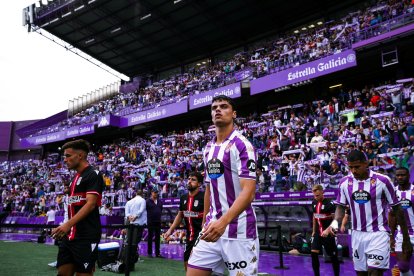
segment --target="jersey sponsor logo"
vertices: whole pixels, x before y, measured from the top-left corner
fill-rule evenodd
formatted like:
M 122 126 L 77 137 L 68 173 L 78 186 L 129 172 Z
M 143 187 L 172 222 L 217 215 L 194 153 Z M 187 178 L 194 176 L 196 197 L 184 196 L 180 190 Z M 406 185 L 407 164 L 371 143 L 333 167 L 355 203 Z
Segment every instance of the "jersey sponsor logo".
M 198 199 L 197 201 L 196 199 L 194 202 L 194 207 L 197 207 L 199 203 Z
M 248 170 L 252 172 L 255 172 L 256 168 L 256 164 L 254 160 L 250 159 L 249 159 L 247 163 Z
M 85 270 L 86 268 L 87 270 L 88 265 L 90 264 L 88 263 L 84 263 Z
M 94 251 L 96 247 L 96 243 L 92 243 L 91 246 L 91 252 L 93 252 Z
M 384 261 L 384 257 L 380 255 L 371 254 L 367 254 L 367 258 L 369 259 L 382 261 L 383 259 Z
M 223 175 L 224 173 L 224 166 L 222 162 L 218 159 L 216 158 L 212 158 L 207 164 L 207 172 L 210 178 L 213 179 L 217 179 Z
M 82 177 L 79 177 L 76 183 L 76 187 L 77 186 L 81 183 Z
M 404 198 L 402 199 L 401 199 L 400 203 L 401 207 L 405 210 L 410 208 L 412 206 L 412 202 L 408 199 Z
M 319 214 L 315 213 L 314 216 L 316 219 L 324 219 L 330 217 L 330 215 L 324 214 Z
M 228 270 L 242 269 L 247 267 L 247 262 L 245 261 L 241 261 L 239 262 L 225 262 L 226 267 L 227 265 Z
M 184 204 L 188 203 L 187 202 L 187 200 L 184 200 Z
M 73 196 L 69 197 L 68 202 L 68 204 L 72 204 L 81 202 L 82 201 L 86 200 L 86 198 L 81 197 L 83 196 L 77 195 L 75 196 Z
M 355 191 L 352 195 L 352 199 L 357 203 L 360 204 L 364 204 L 370 201 L 371 197 L 370 193 L 366 192 L 368 191 L 361 190 L 357 190 L 359 191 Z
M 189 211 L 183 211 L 184 217 L 190 217 L 195 218 L 199 217 L 200 213 L 199 212 Z

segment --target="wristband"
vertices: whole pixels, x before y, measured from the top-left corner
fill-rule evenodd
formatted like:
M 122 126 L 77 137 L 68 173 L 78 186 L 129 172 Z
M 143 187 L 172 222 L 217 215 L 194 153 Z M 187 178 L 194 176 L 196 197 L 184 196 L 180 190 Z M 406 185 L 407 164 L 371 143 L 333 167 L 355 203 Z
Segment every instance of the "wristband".
M 330 226 L 331 226 L 331 228 L 335 231 L 337 231 L 339 226 L 338 223 L 338 221 L 337 220 L 333 220 Z

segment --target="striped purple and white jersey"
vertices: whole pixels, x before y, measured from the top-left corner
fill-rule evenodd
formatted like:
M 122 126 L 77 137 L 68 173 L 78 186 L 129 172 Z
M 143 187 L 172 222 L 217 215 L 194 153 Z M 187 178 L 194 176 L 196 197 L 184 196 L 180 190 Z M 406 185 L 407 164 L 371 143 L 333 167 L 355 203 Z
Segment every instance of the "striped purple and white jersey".
M 398 200 L 396 196 L 394 187 L 389 177 L 372 171 L 370 169 L 369 177 L 363 181 L 359 181 L 354 178 L 352 173 L 340 180 L 339 194 L 334 204 L 344 205 L 350 205 L 352 224 L 352 229 L 365 232 L 389 231 L 387 217 L 388 213 L 387 212 L 388 208 L 399 204 Z
M 240 178 L 256 180 L 256 156 L 254 148 L 248 140 L 235 129 L 222 144 L 216 145 L 216 138 L 207 144 L 203 152 L 205 167 L 205 179 L 206 183 L 210 188 L 210 210 L 206 217 L 206 225 L 211 222 L 219 219 L 227 212 L 241 192 Z M 256 215 L 251 203 L 242 213 L 227 226 L 222 238 L 233 239 L 255 239 L 257 235 Z
M 406 221 L 409 234 L 410 235 L 414 235 L 414 208 L 413 204 L 414 198 L 414 185 L 411 185 L 409 189 L 410 190 L 400 190 L 397 186 L 396 193 L 397 197 L 400 203 L 400 205 L 404 213 Z M 398 230 L 401 234 L 401 230 L 399 224 L 398 226 Z
M 304 183 L 305 179 L 306 169 L 306 167 L 303 161 L 300 160 L 296 162 L 297 179 L 298 182 L 300 182 Z

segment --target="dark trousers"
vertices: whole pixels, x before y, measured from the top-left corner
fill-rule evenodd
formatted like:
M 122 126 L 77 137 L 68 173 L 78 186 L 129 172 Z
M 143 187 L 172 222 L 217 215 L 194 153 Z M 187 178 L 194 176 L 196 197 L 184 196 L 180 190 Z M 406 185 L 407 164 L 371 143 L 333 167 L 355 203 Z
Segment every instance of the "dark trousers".
M 160 241 L 161 227 L 161 223 L 154 223 L 148 225 L 148 254 L 149 256 L 152 255 L 152 245 L 153 237 L 155 240 L 155 252 L 156 256 L 160 255 Z
M 132 256 L 136 257 L 134 259 L 138 259 L 137 257 L 139 257 L 138 250 L 138 245 L 142 238 L 144 226 L 138 225 L 134 225 L 132 229 L 132 249 L 131 256 Z
M 138 245 L 142 238 L 144 226 L 136 225 L 135 225 L 131 227 L 133 228 L 128 228 L 126 237 L 124 238 L 124 242 L 123 247 L 120 253 L 119 259 L 120 259 L 125 262 L 126 258 L 126 248 L 128 245 L 129 237 L 132 236 L 131 241 L 131 250 L 129 254 L 130 258 L 129 264 L 135 264 L 138 260 L 139 256 L 138 251 Z

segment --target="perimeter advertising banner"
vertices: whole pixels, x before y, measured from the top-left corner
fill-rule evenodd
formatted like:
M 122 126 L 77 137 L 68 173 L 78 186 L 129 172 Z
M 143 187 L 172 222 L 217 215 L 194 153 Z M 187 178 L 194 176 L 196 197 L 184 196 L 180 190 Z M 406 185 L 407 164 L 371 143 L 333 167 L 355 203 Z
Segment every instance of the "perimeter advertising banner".
M 39 145 L 60 141 L 70 138 L 91 134 L 95 132 L 94 124 L 85 124 L 83 125 L 77 126 L 69 128 L 63 131 L 56 132 L 48 134 L 34 136 L 21 139 L 21 146 L 28 147 L 28 146 Z
M 183 100 L 183 101 L 176 103 L 158 107 L 145 111 L 135 113 L 122 117 L 120 121 L 120 127 L 127 127 L 140 124 L 147 122 L 153 121 L 169 117 L 188 112 L 187 104 L 187 100 Z
M 252 80 L 250 84 L 251 95 L 259 94 L 264 92 L 288 85 L 294 84 L 303 81 L 308 80 L 342 70 L 352 67 L 357 66 L 355 50 L 347 50 L 346 51 L 336 54 L 298 66 L 269 75 L 258 79 Z
M 108 114 L 104 116 L 103 116 L 98 119 L 97 126 L 99 128 L 103 127 L 110 126 L 118 127 L 120 123 L 120 117 L 112 114 Z
M 238 82 L 229 85 L 196 95 L 190 96 L 189 101 L 190 105 L 189 106 L 190 110 L 206 106 L 211 105 L 211 104 L 213 97 L 220 95 L 225 95 L 231 98 L 236 98 L 241 97 L 241 93 L 240 82 Z

